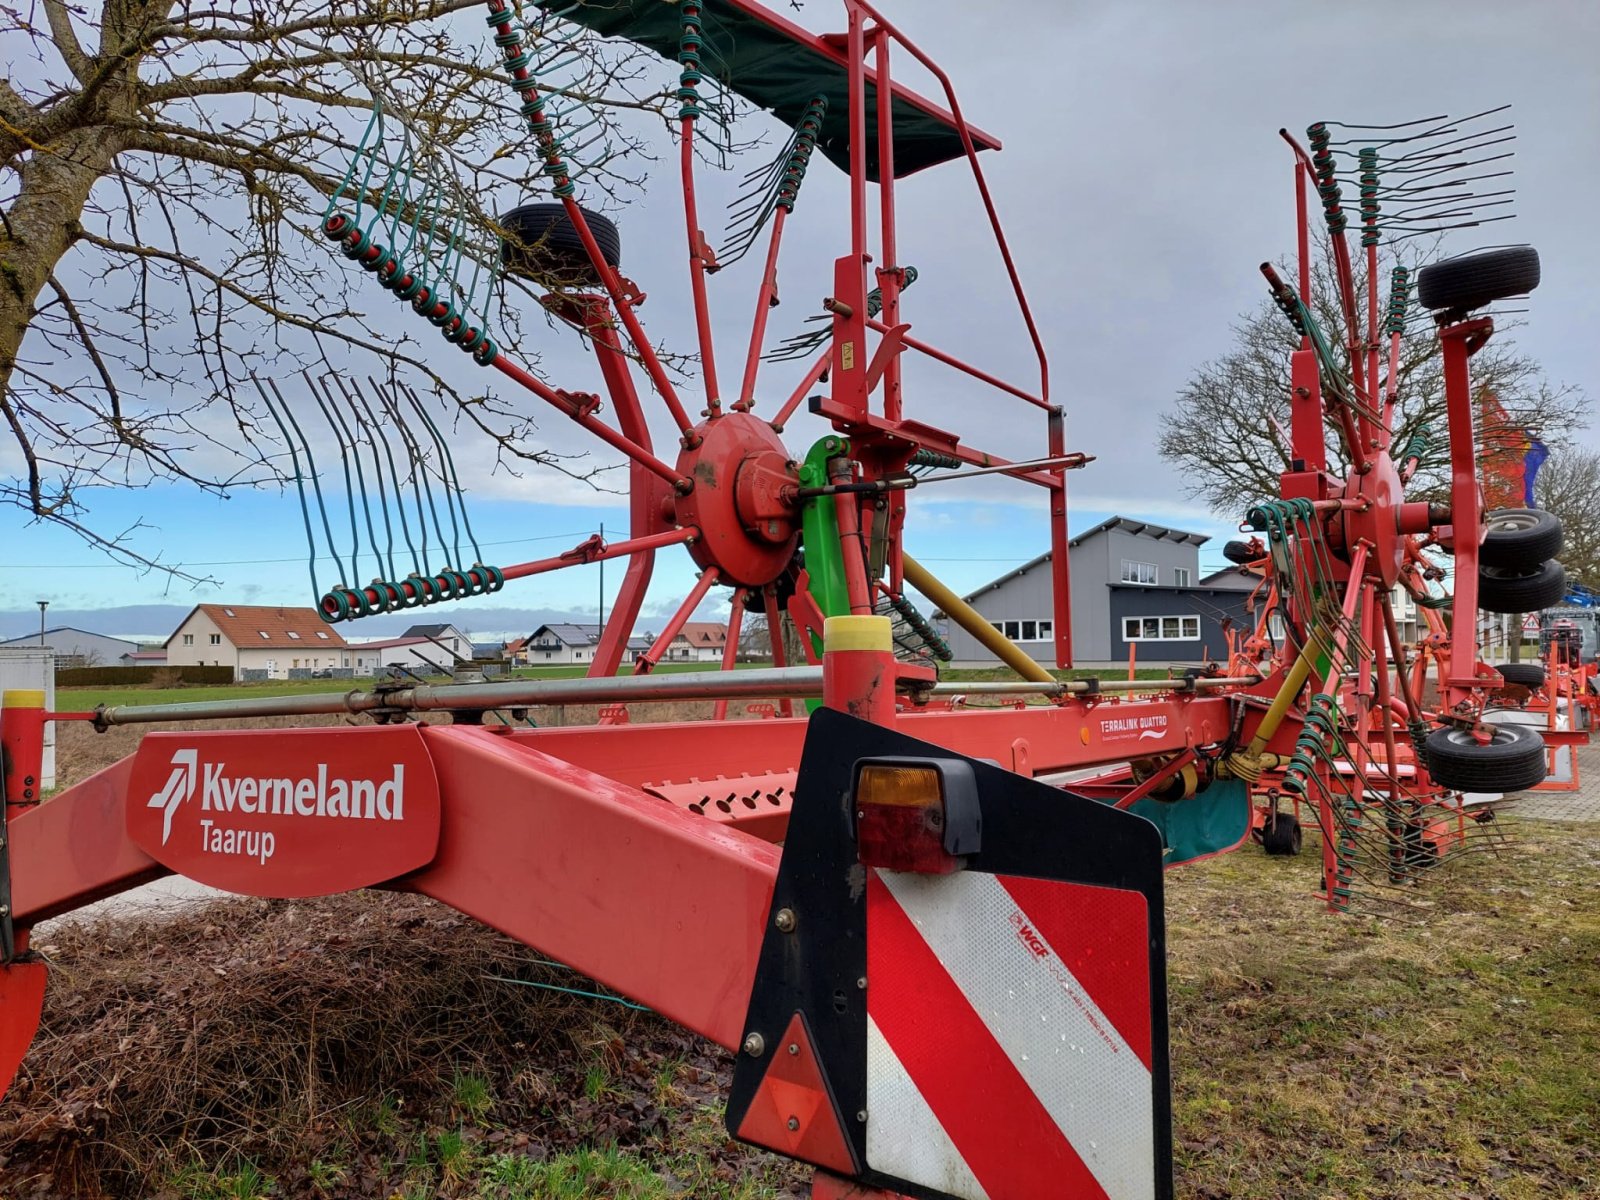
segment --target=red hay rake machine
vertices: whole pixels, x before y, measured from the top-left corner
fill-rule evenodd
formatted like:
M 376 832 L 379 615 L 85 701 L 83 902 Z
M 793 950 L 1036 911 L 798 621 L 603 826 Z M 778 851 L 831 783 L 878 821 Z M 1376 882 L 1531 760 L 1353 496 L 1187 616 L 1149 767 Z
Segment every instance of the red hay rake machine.
M 443 602 L 579 563 L 627 557 L 625 577 L 586 679 L 427 684 L 399 680 L 332 695 L 48 713 L 35 693 L 8 693 L 0 723 L 6 784 L 0 870 L 0 1081 L 9 1086 L 40 1020 L 47 966 L 27 949 L 34 924 L 172 872 L 237 893 L 296 898 L 376 886 L 427 895 L 497 928 L 737 1054 L 726 1120 L 735 1137 L 817 1166 L 815 1197 L 1171 1197 L 1162 870 L 1262 838 L 1272 850 L 1298 849 L 1298 825 L 1281 804 L 1312 812 L 1323 833 L 1325 903 L 1342 910 L 1360 883 L 1405 884 L 1469 832 L 1460 792 L 1517 790 L 1545 778 L 1545 749 L 1536 731 L 1483 721 L 1496 677 L 1476 657 L 1477 608 L 1542 600 L 1560 574 L 1547 521 L 1483 515 L 1475 472 L 1469 360 L 1494 329 L 1479 308 L 1537 283 L 1537 257 L 1523 247 L 1449 261 L 1421 272 L 1421 299 L 1439 325 L 1450 401 L 1448 500 L 1406 499 L 1425 446 L 1393 444 L 1395 349 L 1410 303 L 1403 273 L 1379 308 L 1376 247 L 1385 228 L 1439 225 L 1464 207 L 1450 187 L 1479 143 L 1447 121 L 1383 136 L 1357 154 L 1365 296 L 1358 293 L 1340 194 L 1347 177 L 1327 125 L 1293 148 L 1301 230 L 1299 287 L 1265 269 L 1275 298 L 1301 335 L 1289 404 L 1294 460 L 1279 497 L 1250 509 L 1244 555 L 1264 572 L 1262 622 L 1231 666 L 1167 681 L 1059 680 L 1001 636 L 903 549 L 908 495 L 928 482 L 992 472 L 1046 490 L 1057 667 L 1071 666 L 1065 474 L 1090 460 L 1069 450 L 1042 346 L 980 162 L 999 142 L 967 123 L 944 72 L 868 2 L 844 0 L 845 32 L 815 36 L 749 0 L 526 7 L 488 0 L 487 19 L 554 198 L 504 213 L 486 241 L 452 215 L 450 189 L 406 156 L 412 133 L 375 115 L 322 227 L 328 242 L 466 352 L 628 458 L 630 534 L 516 566 L 485 564 L 455 499 L 449 441 L 404 388 L 310 379 L 292 401 L 273 383 L 261 393 L 296 464 L 320 609 L 329 622 Z M 563 21 L 639 42 L 681 65 L 677 127 L 702 400 L 689 401 L 645 332 L 614 224 L 579 204 L 582 110 L 558 86 Z M 911 335 L 903 294 L 917 277 L 896 239 L 895 188 L 926 168 L 964 162 L 973 176 L 1037 363 L 1038 379 L 1016 385 Z M 849 175 L 850 237 L 815 323 L 765 357 L 805 364 L 772 406 L 759 387 L 784 231 L 816 152 Z M 719 258 L 696 214 L 697 137 L 730 91 L 792 126 L 783 154 L 762 171 Z M 1039 423 L 1042 454 L 1011 461 L 913 417 L 901 366 L 908 354 L 933 359 Z M 540 283 L 545 311 L 593 349 L 606 395 L 555 387 L 515 360 L 490 334 L 497 273 Z M 217 731 L 148 734 L 132 757 L 40 804 L 43 725 L 72 718 L 99 725 L 215 719 Z M 744 612 L 764 612 L 772 629 L 773 668 L 655 676 L 661 653 L 713 588 L 733 589 L 728 669 Z M 766 238 L 765 261 L 740 374 L 718 377 L 707 289 L 719 268 Z M 534 704 L 632 704 L 667 699 L 716 700 L 712 722 L 531 728 L 521 719 Z M 932 663 L 949 653 L 908 594 L 930 599 L 1019 672 L 1018 682 L 943 684 Z M 685 547 L 700 576 L 652 645 L 619 677 L 659 550 Z M 1337 265 L 1344 329 L 1324 332 L 1310 311 L 1308 196 L 1320 195 Z M 1431 645 L 1445 668 L 1440 694 L 1427 701 L 1388 600 L 1397 584 L 1441 613 Z M 342 452 L 351 539 L 337 542 L 302 417 L 319 412 Z M 371 726 L 229 731 L 244 716 L 365 713 Z M 932 101 L 894 81 L 893 64 L 916 61 L 944 88 Z M 677 430 L 671 451 L 653 444 L 644 399 L 652 391 Z M 783 440 L 803 406 L 828 427 L 803 453 Z M 740 698 L 779 702 L 769 719 L 726 720 Z M 782 619 L 799 630 L 805 664 L 783 661 Z M 1429 547 L 1454 557 L 1454 595 L 1430 593 L 1445 571 Z M 317 585 L 318 528 L 340 578 Z M 954 704 L 954 693 L 1031 701 L 990 708 Z M 423 462 L 446 493 L 442 520 Z M 1100 769 L 1065 786 L 1041 777 Z M 359 584 L 363 554 L 379 577 Z

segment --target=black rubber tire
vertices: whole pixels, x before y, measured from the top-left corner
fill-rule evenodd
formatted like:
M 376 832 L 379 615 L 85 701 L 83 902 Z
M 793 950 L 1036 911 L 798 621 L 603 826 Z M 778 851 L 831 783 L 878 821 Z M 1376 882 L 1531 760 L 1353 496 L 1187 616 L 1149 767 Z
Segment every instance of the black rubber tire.
M 1422 268 L 1417 277 L 1418 300 L 1424 309 L 1467 312 L 1509 297 L 1523 295 L 1535 289 L 1540 284 L 1540 261 L 1537 251 L 1530 246 L 1514 246 L 1437 262 Z
M 1495 668 L 1507 684 L 1516 684 L 1535 690 L 1543 686 L 1546 678 L 1545 668 L 1539 663 L 1504 663 Z
M 501 245 L 502 260 L 511 273 L 540 282 L 571 286 L 594 286 L 601 281 L 578 232 L 562 203 L 542 202 L 520 206 L 501 216 L 498 221 L 504 233 Z M 620 234 L 615 224 L 604 216 L 585 208 L 581 210 L 606 263 L 614 269 L 620 266 L 621 256 Z
M 1426 765 L 1435 782 L 1451 790 L 1479 793 L 1507 793 L 1525 790 L 1544 780 L 1547 774 L 1545 743 L 1536 730 L 1520 725 L 1494 725 L 1492 742 L 1479 744 L 1469 732 L 1448 726 L 1433 730 L 1424 741 Z
M 1564 540 L 1562 522 L 1553 514 L 1539 509 L 1504 509 L 1489 512 L 1486 517 L 1487 531 L 1479 552 L 1479 566 L 1498 567 L 1521 571 L 1531 570 L 1560 554 Z
M 1535 613 L 1560 603 L 1567 594 L 1568 586 L 1566 573 L 1561 563 L 1550 559 L 1529 572 L 1492 567 L 1480 567 L 1478 607 L 1486 612 L 1516 614 Z
M 1225 543 L 1222 552 L 1224 558 L 1230 562 L 1241 566 L 1248 565 L 1259 560 L 1264 555 L 1254 550 L 1250 542 L 1239 540 L 1231 540 Z
M 1268 814 L 1262 833 L 1262 846 L 1269 856 L 1294 856 L 1301 852 L 1303 841 L 1303 830 L 1292 812 L 1279 810 Z

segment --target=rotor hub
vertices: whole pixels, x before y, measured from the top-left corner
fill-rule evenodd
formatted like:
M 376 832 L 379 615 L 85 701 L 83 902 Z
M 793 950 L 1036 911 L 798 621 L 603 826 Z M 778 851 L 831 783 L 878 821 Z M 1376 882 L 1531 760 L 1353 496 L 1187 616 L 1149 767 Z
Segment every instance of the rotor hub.
M 698 527 L 701 535 L 688 549 L 700 568 L 717 568 L 721 582 L 744 587 L 761 587 L 776 580 L 793 560 L 800 534 L 797 499 L 798 467 L 769 423 L 746 412 L 730 412 L 701 423 L 693 431 L 695 444 L 682 451 L 676 463 L 678 471 L 693 480 L 694 488 L 674 501 L 674 518 L 681 525 Z

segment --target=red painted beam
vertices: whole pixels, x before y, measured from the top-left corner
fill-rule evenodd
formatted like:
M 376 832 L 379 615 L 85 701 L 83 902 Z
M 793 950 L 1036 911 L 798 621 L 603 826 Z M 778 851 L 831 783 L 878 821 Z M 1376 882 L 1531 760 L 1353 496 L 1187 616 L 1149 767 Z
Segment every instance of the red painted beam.
M 439 852 L 433 864 L 403 882 L 407 889 L 429 895 L 543 952 L 730 1049 L 739 1045 L 780 851 L 765 843 L 483 728 L 435 726 L 423 731 L 442 788 L 443 818 Z

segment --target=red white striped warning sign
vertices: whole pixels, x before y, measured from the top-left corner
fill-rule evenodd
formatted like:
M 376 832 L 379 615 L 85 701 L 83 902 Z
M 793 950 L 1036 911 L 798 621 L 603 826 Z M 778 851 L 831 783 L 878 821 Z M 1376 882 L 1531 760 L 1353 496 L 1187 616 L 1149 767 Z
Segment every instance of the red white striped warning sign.
M 1152 1200 L 1155 1195 L 1154 1099 L 1151 1068 L 1152 1023 L 1147 900 L 1139 892 L 966 871 L 944 877 L 872 871 L 868 883 L 867 1162 L 871 1169 L 968 1200 L 1037 1200 L 1041 1197 Z

